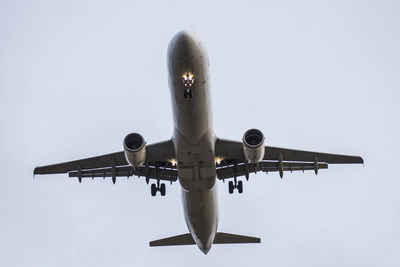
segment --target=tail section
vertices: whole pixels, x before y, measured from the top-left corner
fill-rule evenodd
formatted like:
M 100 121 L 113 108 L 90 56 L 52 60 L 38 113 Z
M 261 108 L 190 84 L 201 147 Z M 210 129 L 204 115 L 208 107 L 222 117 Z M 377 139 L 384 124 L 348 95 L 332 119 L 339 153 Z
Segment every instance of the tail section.
M 249 243 L 261 243 L 261 238 L 240 235 L 217 232 L 213 244 L 228 244 Z M 180 235 L 157 240 L 149 242 L 150 247 L 159 246 L 163 246 L 186 245 L 192 245 L 196 244 L 192 237 L 190 233 L 186 234 Z

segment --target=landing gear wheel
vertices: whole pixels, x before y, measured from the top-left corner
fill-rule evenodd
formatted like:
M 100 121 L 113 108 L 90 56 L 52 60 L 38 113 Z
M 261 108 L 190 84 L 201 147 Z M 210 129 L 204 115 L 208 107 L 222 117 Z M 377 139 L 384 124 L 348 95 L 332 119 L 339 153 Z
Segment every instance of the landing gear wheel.
M 154 198 L 155 195 L 156 197 L 157 189 L 155 184 L 151 184 L 151 194 Z
M 160 190 L 161 196 L 165 196 L 166 192 L 166 188 L 164 183 L 160 185 Z
M 234 189 L 234 186 L 232 181 L 229 181 L 228 185 L 229 193 L 230 194 L 232 194 Z
M 243 193 L 243 182 L 241 181 L 239 181 L 237 187 L 238 191 L 240 194 Z

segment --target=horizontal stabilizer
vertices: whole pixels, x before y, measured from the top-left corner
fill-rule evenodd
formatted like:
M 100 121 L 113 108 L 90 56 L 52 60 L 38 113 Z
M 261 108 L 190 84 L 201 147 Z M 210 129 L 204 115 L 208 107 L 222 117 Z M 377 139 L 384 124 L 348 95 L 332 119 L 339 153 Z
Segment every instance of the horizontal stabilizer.
M 190 233 L 187 234 L 179 235 L 162 239 L 157 240 L 149 242 L 150 246 L 150 247 L 157 246 L 164 246 L 183 245 L 191 245 L 195 244 L 195 243 Z
M 261 239 L 260 238 L 247 236 L 232 234 L 218 232 L 215 237 L 213 244 L 224 244 L 243 243 L 261 243 Z
M 261 243 L 261 238 L 240 235 L 217 232 L 213 244 L 223 244 L 246 243 Z M 163 246 L 186 245 L 194 245 L 195 243 L 190 233 L 186 234 L 180 235 L 157 240 L 149 242 L 150 247 L 159 246 Z

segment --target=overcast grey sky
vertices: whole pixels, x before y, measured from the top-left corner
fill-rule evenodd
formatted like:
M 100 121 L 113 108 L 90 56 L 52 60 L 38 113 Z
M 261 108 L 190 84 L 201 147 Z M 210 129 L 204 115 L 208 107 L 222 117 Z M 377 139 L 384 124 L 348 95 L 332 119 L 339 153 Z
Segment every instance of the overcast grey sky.
M 0 266 L 177 266 L 189 264 L 197 266 L 400 266 L 400 176 L 398 172 L 400 143 L 399 115 L 400 31 L 400 5 L 398 1 L 248 1 L 244 2 L 224 1 L 16 1 L 0 0 L 0 155 L 1 168 L 0 189 Z M 218 136 L 239 140 L 247 128 L 256 127 L 263 131 L 268 145 L 346 154 L 358 154 L 364 157 L 365 166 L 332 166 L 315 176 L 313 172 L 286 174 L 281 182 L 277 174 L 257 174 L 244 184 L 244 194 L 228 195 L 227 184 L 218 184 L 220 218 L 219 231 L 259 236 L 263 239 L 260 245 L 216 245 L 205 257 L 196 246 L 156 248 L 147 247 L 150 240 L 186 233 L 178 184 L 167 185 L 167 197 L 152 198 L 144 180 L 120 179 L 114 187 L 110 180 L 85 181 L 81 184 L 62 175 L 31 177 L 34 166 L 71 160 L 122 150 L 122 140 L 129 132 L 140 132 L 149 143 L 170 138 L 173 130 L 170 97 L 167 85 L 166 50 L 170 38 L 181 29 L 194 30 L 209 50 L 215 130 Z

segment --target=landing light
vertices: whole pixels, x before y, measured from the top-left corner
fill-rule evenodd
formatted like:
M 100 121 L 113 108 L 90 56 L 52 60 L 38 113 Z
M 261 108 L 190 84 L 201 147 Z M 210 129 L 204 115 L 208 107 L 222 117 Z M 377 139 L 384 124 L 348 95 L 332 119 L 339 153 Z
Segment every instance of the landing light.
M 182 80 L 184 84 L 185 87 L 191 87 L 194 82 L 194 75 L 192 73 L 188 72 L 187 72 L 182 75 Z
M 216 158 L 215 159 L 215 163 L 218 165 L 220 165 L 222 160 L 223 159 L 218 157 Z
M 175 167 L 177 163 L 175 159 L 172 159 L 171 161 L 170 159 L 170 163 L 173 164 L 171 165 Z

